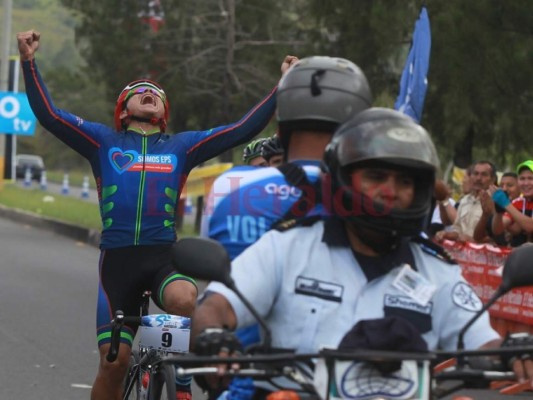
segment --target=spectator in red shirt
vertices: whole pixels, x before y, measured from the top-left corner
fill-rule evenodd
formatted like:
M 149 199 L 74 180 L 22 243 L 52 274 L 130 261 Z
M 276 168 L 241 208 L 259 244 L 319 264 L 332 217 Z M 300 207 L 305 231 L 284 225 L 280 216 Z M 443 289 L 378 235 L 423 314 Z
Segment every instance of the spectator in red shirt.
M 503 189 L 496 189 L 492 195 L 492 198 L 497 207 L 497 211 L 493 220 L 492 225 L 493 233 L 497 235 L 506 231 L 510 233 L 512 237 L 510 245 L 513 247 L 519 246 L 524 243 L 532 241 L 533 229 L 533 160 L 527 160 L 517 165 L 518 185 L 522 196 L 511 201 Z

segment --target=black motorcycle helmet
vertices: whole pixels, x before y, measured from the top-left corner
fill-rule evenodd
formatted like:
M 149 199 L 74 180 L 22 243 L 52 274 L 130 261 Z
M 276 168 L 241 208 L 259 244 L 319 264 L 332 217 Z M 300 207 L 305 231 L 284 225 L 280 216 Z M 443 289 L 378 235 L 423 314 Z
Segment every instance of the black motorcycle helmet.
M 421 232 L 432 209 L 432 198 L 436 174 L 439 167 L 439 160 L 433 143 L 426 130 L 409 117 L 395 110 L 382 108 L 371 108 L 356 115 L 337 129 L 330 143 L 325 150 L 323 166 L 331 181 L 331 205 L 332 213 L 350 221 L 355 225 L 389 238 L 391 243 L 397 238 L 414 236 Z M 415 185 L 414 199 L 410 207 L 406 209 L 389 208 L 354 190 L 351 180 L 351 173 L 356 167 L 378 166 L 387 168 L 404 170 L 414 177 Z

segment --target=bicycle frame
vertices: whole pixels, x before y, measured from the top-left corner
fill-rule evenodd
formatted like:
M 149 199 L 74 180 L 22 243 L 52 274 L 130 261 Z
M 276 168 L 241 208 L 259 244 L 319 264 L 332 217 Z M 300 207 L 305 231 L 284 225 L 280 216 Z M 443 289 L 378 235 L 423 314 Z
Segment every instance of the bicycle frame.
M 160 361 L 170 353 L 161 349 L 146 347 L 141 344 L 139 339 L 138 349 L 132 349 L 132 353 L 129 366 L 124 384 L 124 390 L 123 399 L 130 399 L 132 394 L 134 394 L 134 398 L 139 399 L 143 388 L 143 376 L 148 373 L 148 385 L 145 398 L 149 400 L 155 400 L 160 399 L 164 388 L 169 399 L 174 399 L 176 394 L 175 369 L 167 364 L 161 364 Z M 171 316 L 167 314 L 163 314 L 149 315 L 149 301 L 151 293 L 147 291 L 143 293 L 143 300 L 140 310 L 140 316 L 126 316 L 119 310 L 115 313 L 115 317 L 112 321 L 111 344 L 107 357 L 107 361 L 112 362 L 117 358 L 120 344 L 120 333 L 124 324 L 127 323 L 138 324 L 141 328 L 149 326 L 150 320 L 163 316 L 161 323 L 167 322 L 173 319 L 183 319 L 183 317 Z M 170 335 L 166 331 L 163 335 Z M 187 338 L 187 349 L 188 347 L 188 336 Z M 167 327 L 167 331 L 171 330 Z

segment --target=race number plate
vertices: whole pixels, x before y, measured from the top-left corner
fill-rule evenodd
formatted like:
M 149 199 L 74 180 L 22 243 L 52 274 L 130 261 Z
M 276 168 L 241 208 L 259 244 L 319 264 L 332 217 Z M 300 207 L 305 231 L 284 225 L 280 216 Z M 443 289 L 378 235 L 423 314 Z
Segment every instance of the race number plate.
M 146 348 L 153 349 L 176 353 L 186 353 L 189 351 L 190 329 L 190 318 L 166 314 L 155 314 L 143 317 L 141 325 L 138 332 L 139 338 L 139 346 Z

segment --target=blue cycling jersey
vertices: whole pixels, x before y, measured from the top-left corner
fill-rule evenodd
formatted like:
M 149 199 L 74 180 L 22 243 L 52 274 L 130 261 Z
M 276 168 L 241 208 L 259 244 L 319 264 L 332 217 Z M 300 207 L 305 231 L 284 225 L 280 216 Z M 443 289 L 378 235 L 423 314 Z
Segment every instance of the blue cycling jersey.
M 296 201 L 300 199 L 302 193 L 300 189 L 289 184 L 281 171 L 276 168 L 267 168 L 244 166 L 239 166 L 228 170 L 216 179 L 211 189 L 205 205 L 201 235 L 219 241 L 227 250 L 231 259 L 235 258 L 250 245 L 254 243 L 290 210 Z M 298 161 L 294 163 L 303 167 L 310 184 L 316 184 L 319 178 L 320 170 L 318 161 Z M 317 204 L 314 208 L 300 216 L 324 215 L 322 204 Z
M 138 245 L 148 245 L 168 243 L 176 240 L 175 217 L 181 190 L 191 169 L 231 148 L 250 140 L 264 129 L 269 122 L 275 110 L 275 89 L 240 120 L 232 124 L 203 131 L 189 131 L 174 135 L 158 133 L 145 136 L 132 131 L 118 132 L 103 124 L 86 121 L 77 116 L 56 108 L 38 71 L 35 60 L 21 62 L 29 103 L 41 125 L 89 161 L 97 184 L 103 228 L 100 247 L 104 249 Z
M 243 166 L 230 169 L 217 178 L 212 187 L 206 202 L 202 224 L 201 235 L 219 241 L 226 249 L 232 261 L 249 246 L 254 243 L 288 212 L 301 197 L 302 193 L 300 189 L 289 184 L 281 171 L 276 168 L 268 168 Z M 258 325 L 254 325 L 249 327 L 238 329 L 236 333 L 244 347 L 260 342 Z M 310 185 L 316 185 L 319 179 L 320 170 L 318 161 L 297 161 L 293 163 L 302 166 Z M 311 210 L 307 210 L 302 216 L 325 215 L 325 211 L 321 204 L 317 204 Z

